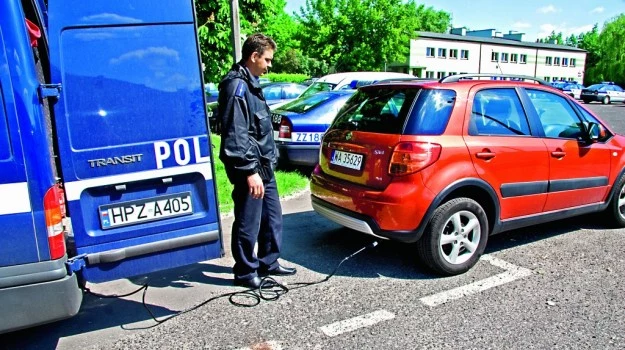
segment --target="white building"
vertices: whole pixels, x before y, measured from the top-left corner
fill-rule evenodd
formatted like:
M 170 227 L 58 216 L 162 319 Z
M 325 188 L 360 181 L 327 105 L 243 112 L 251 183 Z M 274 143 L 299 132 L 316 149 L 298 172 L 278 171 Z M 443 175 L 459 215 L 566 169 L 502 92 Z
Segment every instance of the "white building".
M 586 56 L 587 52 L 581 49 L 562 45 L 528 42 L 522 41 L 523 34 L 514 32 L 502 35 L 494 29 L 474 31 L 467 31 L 463 28 L 451 29 L 451 34 L 446 34 L 427 32 L 418 32 L 418 38 L 410 40 L 410 52 L 406 61 L 393 63 L 389 66 L 390 70 L 409 73 L 422 78 L 441 78 L 448 75 L 462 73 L 498 73 L 534 76 L 548 81 L 566 80 L 583 82 Z

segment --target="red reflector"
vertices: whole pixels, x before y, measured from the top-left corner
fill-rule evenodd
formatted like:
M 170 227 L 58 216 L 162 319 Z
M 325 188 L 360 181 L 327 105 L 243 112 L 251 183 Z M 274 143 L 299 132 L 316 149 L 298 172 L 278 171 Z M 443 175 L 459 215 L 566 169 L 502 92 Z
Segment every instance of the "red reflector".
M 65 208 L 63 192 L 58 184 L 49 189 L 44 196 L 44 210 L 49 244 L 49 248 L 51 259 L 57 259 L 63 257 L 66 252 L 64 229 L 63 224 L 64 208 Z
M 440 157 L 441 147 L 439 144 L 420 142 L 401 142 L 394 147 L 389 166 L 389 174 L 397 176 L 410 174 L 421 170 L 434 163 Z
M 291 133 L 292 125 L 288 118 L 284 116 L 281 119 L 279 130 L 278 138 L 286 138 L 290 139 L 291 137 Z

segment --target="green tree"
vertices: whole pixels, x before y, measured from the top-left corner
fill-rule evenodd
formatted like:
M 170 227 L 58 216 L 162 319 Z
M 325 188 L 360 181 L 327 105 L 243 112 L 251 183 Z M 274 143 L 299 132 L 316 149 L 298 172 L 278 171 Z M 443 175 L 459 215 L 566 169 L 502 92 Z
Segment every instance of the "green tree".
M 614 81 L 620 83 L 625 83 L 625 14 L 621 14 L 605 24 L 603 29 L 598 37 L 598 45 L 601 49 L 601 53 L 598 61 L 596 67 L 600 80 L 605 80 Z
M 444 32 L 450 27 L 451 19 L 450 14 L 417 4 L 412 0 L 407 1 L 397 0 L 308 0 L 297 16 L 302 26 L 299 36 L 300 41 L 307 44 L 301 48 L 305 55 L 326 63 L 336 71 L 374 70 L 379 71 L 384 69 L 386 63 L 403 60 L 408 54 L 410 40 L 416 37 L 418 31 Z
M 578 47 L 587 51 L 588 53 L 586 57 L 585 65 L 584 84 L 589 85 L 592 83 L 603 80 L 603 77 L 599 69 L 598 64 L 601 58 L 602 54 L 601 46 L 599 42 L 599 31 L 598 26 L 596 23 L 591 30 L 585 33 L 580 34 L 578 38 Z
M 232 53 L 230 9 L 230 0 L 196 0 L 195 4 L 202 61 L 205 66 L 204 74 L 206 82 L 217 82 L 229 70 L 233 62 Z M 250 34 L 267 28 L 266 19 L 280 12 L 284 12 L 285 0 L 246 0 L 239 2 L 239 11 L 242 39 Z
M 578 36 L 572 34 L 566 39 L 565 44 L 565 45 L 573 47 L 578 47 Z
M 537 40 L 537 42 L 544 43 L 551 43 L 560 45 L 564 45 L 565 44 L 565 40 L 563 38 L 563 33 L 561 32 L 557 33 L 553 30 L 550 35 L 548 37 L 541 39 Z

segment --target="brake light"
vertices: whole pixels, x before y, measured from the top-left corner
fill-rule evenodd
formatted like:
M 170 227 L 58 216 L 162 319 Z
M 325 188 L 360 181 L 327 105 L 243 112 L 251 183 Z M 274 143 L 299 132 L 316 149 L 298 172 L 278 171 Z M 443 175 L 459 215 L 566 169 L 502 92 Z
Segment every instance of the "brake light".
M 278 137 L 281 138 L 285 138 L 290 139 L 291 137 L 292 125 L 289 119 L 288 118 L 283 116 L 280 123 Z
M 62 220 L 64 215 L 65 205 L 63 191 L 58 184 L 49 189 L 44 196 L 44 209 L 48 238 L 50 255 L 52 259 L 58 259 L 64 256 L 66 252 L 64 229 Z
M 432 164 L 439 158 L 441 150 L 441 146 L 438 144 L 422 142 L 402 142 L 396 145 L 391 156 L 391 160 L 389 166 L 389 175 L 399 176 L 413 173 L 423 169 Z

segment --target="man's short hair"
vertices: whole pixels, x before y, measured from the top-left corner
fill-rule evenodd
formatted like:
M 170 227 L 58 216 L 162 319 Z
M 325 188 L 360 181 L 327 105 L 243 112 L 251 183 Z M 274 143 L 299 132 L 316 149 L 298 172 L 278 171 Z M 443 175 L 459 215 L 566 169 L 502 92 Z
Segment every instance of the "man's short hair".
M 261 33 L 257 33 L 248 37 L 245 41 L 242 48 L 242 60 L 247 61 L 252 55 L 255 52 L 262 56 L 265 50 L 270 49 L 274 51 L 277 49 L 277 45 L 273 39 Z

